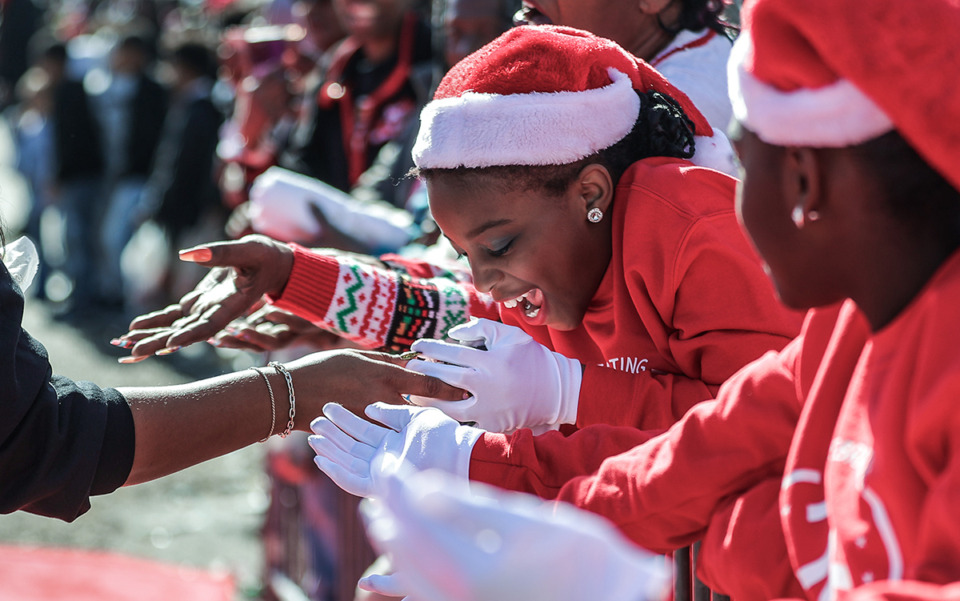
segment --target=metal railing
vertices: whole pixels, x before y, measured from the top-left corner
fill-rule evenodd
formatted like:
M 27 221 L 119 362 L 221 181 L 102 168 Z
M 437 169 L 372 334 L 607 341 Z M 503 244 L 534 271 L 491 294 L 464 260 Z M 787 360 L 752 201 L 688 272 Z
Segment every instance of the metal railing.
M 697 559 L 700 547 L 699 542 L 691 546 L 677 550 L 674 554 L 675 580 L 674 585 L 674 601 L 731 601 L 729 596 L 713 592 L 702 582 L 696 576 Z

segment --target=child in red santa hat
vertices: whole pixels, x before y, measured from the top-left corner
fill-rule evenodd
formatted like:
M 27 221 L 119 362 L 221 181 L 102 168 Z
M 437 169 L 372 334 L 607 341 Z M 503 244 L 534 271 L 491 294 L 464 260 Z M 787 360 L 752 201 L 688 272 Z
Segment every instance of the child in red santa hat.
M 441 363 L 417 361 L 418 370 L 447 379 L 472 393 L 466 401 L 444 407 L 459 418 L 499 432 L 526 427 L 614 423 L 642 429 L 666 428 L 696 403 L 714 396 L 720 384 L 746 363 L 785 344 L 799 330 L 799 315 L 780 307 L 757 258 L 737 225 L 733 204 L 735 179 L 701 164 L 727 168 L 732 155 L 722 133 L 715 132 L 688 99 L 648 66 L 609 41 L 568 27 L 523 27 L 512 30 L 452 68 L 425 110 L 414 156 L 428 187 L 433 215 L 450 242 L 470 259 L 471 284 L 439 278 L 425 282 L 345 256 L 253 240 L 210 245 L 189 252 L 207 265 L 233 265 L 243 274 L 242 293 L 230 298 L 233 315 L 267 292 L 277 304 L 368 346 L 403 348 L 421 337 L 440 337 L 472 316 L 491 317 L 451 331 L 457 339 L 482 343 L 486 351 L 429 340 L 416 348 Z M 185 320 L 169 325 L 184 313 L 183 305 L 135 324 L 162 328 L 129 335 L 135 357 L 210 336 L 225 324 L 226 304 L 200 300 Z M 584 450 L 591 465 L 638 442 L 630 436 Z M 415 276 L 432 275 L 428 265 L 404 263 Z M 253 246 L 255 259 L 240 256 Z
M 794 596 L 810 599 L 960 599 L 960 411 L 960 354 L 955 347 L 960 329 L 960 189 L 960 80 L 953 38 L 960 25 L 960 5 L 951 0 L 837 2 L 833 0 L 756 0 L 745 5 L 744 28 L 731 60 L 731 93 L 738 125 L 733 133 L 744 175 L 738 203 L 739 214 L 785 305 L 810 309 L 800 336 L 778 353 L 769 354 L 741 370 L 722 387 L 716 400 L 699 404 L 664 434 L 607 461 L 594 473 L 544 482 L 553 462 L 563 461 L 563 444 L 541 458 L 542 470 L 509 478 L 513 487 L 566 501 L 607 517 L 635 542 L 653 550 L 673 549 L 703 537 L 699 574 L 711 588 L 743 600 Z M 390 427 L 368 432 L 352 454 L 367 458 L 368 492 L 377 496 L 395 466 L 447 467 L 433 457 L 450 425 L 434 411 L 388 408 L 407 415 L 391 415 Z M 524 437 L 482 433 L 472 448 L 470 478 L 499 483 L 520 470 L 511 457 Z M 752 557 L 784 557 L 783 572 L 731 552 L 746 537 L 753 541 Z M 358 433 L 350 416 L 337 415 L 337 425 Z M 404 461 L 382 462 L 387 448 Z M 595 426 L 565 440 L 571 447 Z M 363 473 L 359 462 L 337 474 Z M 389 409 L 375 404 L 369 412 L 380 415 Z M 324 419 L 313 430 L 331 432 Z M 446 436 L 464 436 L 460 425 Z

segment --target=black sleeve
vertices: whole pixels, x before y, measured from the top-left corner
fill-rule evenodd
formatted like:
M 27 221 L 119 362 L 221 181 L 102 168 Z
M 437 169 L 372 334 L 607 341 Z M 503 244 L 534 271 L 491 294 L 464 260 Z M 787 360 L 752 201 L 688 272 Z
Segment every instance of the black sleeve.
M 90 508 L 89 496 L 112 492 L 125 482 L 132 466 L 134 450 L 134 428 L 131 410 L 120 393 L 112 389 L 102 389 L 88 382 L 76 382 L 52 374 L 46 351 L 43 346 L 22 329 L 23 296 L 5 268 L 0 265 L 0 514 L 21 510 L 71 521 Z

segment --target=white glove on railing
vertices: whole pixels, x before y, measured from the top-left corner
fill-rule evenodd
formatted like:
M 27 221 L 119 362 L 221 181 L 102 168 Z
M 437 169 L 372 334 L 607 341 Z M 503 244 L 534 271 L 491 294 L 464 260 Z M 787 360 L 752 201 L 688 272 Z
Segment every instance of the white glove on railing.
M 415 471 L 434 468 L 445 471 L 466 482 L 468 478 L 472 447 L 483 432 L 479 429 L 461 425 L 438 410 L 432 409 L 376 403 L 368 406 L 365 411 L 366 415 L 387 427 L 371 423 L 355 415 L 340 405 L 329 403 L 323 407 L 324 417 L 317 418 L 311 424 L 314 435 L 309 437 L 309 443 L 316 453 L 315 464 L 345 491 L 358 496 L 372 496 L 377 479 L 401 469 Z
M 575 423 L 583 368 L 579 362 L 552 351 L 540 344 L 519 328 L 486 319 L 474 319 L 466 324 L 452 328 L 447 335 L 464 344 L 452 344 L 430 339 L 416 340 L 411 348 L 432 361 L 409 361 L 407 369 L 444 380 L 448 384 L 470 391 L 473 396 L 465 400 L 452 402 L 411 396 L 410 401 L 419 405 L 439 408 L 458 421 L 471 422 L 488 431 L 509 432 L 523 427 L 552 426 Z
M 418 601 L 528 601 L 533 598 L 555 601 L 594 599 L 609 601 L 652 601 L 665 599 L 671 587 L 671 566 L 664 557 L 653 555 L 629 543 L 607 520 L 568 504 L 546 502 L 529 494 L 511 493 L 473 482 L 469 487 L 443 473 L 428 471 L 408 475 L 394 474 L 378 479 L 376 499 L 362 502 L 361 508 L 373 546 L 388 555 L 396 572 L 390 575 L 373 575 L 360 580 L 360 588 L 393 595 L 405 594 Z

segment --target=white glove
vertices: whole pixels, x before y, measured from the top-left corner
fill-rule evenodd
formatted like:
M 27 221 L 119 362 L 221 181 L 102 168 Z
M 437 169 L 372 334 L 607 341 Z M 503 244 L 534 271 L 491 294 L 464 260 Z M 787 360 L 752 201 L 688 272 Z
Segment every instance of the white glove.
M 483 432 L 479 429 L 461 425 L 438 410 L 378 403 L 370 404 L 365 411 L 366 415 L 388 427 L 371 423 L 355 415 L 340 405 L 329 403 L 323 407 L 324 417 L 317 418 L 311 424 L 314 435 L 309 437 L 309 443 L 316 453 L 315 464 L 345 491 L 358 496 L 372 496 L 378 478 L 402 469 L 406 470 L 441 469 L 467 482 L 468 478 L 470 458 L 473 446 Z
M 410 361 L 406 366 L 410 370 L 438 378 L 453 386 L 468 390 L 474 396 L 462 401 L 447 401 L 417 397 L 409 397 L 415 404 L 439 408 L 458 421 L 471 422 L 488 431 L 509 432 L 523 427 L 552 426 L 575 423 L 583 368 L 579 362 L 552 351 L 540 344 L 519 328 L 486 319 L 475 319 L 451 329 L 447 335 L 464 344 L 452 344 L 430 339 L 422 339 L 414 342 L 411 348 L 432 361 Z
M 512 493 L 475 483 L 468 487 L 440 472 L 428 471 L 407 475 L 392 474 L 378 480 L 378 498 L 362 502 L 361 509 L 371 541 L 376 548 L 389 556 L 396 572 L 390 576 L 372 575 L 360 581 L 361 588 L 406 595 L 418 601 L 528 601 L 532 599 L 570 600 L 599 599 L 606 601 L 651 601 L 665 599 L 671 586 L 671 567 L 665 557 L 653 555 L 629 543 L 607 520 L 566 504 L 549 503 L 531 495 Z
M 251 224 L 254 230 L 278 239 L 300 241 L 314 239 L 322 232 L 310 209 L 311 204 L 318 206 L 332 226 L 372 247 L 399 248 L 410 241 L 413 219 L 410 213 L 386 203 L 365 203 L 319 180 L 275 166 L 272 166 L 254 180 L 249 193 Z

